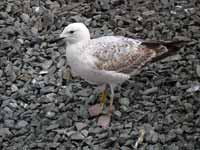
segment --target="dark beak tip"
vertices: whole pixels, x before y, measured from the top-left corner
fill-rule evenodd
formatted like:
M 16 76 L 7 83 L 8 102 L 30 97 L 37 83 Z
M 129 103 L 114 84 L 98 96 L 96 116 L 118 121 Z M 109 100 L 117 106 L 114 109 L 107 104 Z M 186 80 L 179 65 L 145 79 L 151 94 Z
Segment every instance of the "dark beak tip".
M 62 41 L 66 38 L 62 37 L 57 37 L 53 39 L 52 38 L 51 43 L 60 42 L 58 41 Z

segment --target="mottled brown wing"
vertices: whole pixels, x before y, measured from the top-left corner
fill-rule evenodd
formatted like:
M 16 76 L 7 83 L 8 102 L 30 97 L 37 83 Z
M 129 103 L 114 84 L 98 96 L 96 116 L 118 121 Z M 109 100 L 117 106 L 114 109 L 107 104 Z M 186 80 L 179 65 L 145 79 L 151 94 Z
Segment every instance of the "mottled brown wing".
M 107 37 L 101 38 L 101 40 L 97 39 L 95 42 L 98 47 L 94 53 L 93 55 L 97 58 L 96 67 L 100 70 L 104 70 L 120 72 L 129 74 L 133 72 L 135 68 L 136 69 L 140 68 L 143 66 L 148 62 L 154 62 L 158 60 L 162 59 L 173 54 L 174 54 L 174 52 L 178 51 L 180 47 L 182 47 L 185 42 L 179 41 L 146 41 L 131 39 L 123 37 L 114 37 L 110 36 L 112 37 Z
M 137 51 L 138 52 L 132 52 L 124 54 L 123 54 L 116 59 L 106 60 L 108 61 L 100 61 L 95 65 L 99 68 L 97 69 L 104 70 L 113 71 L 125 73 L 130 73 L 135 69 L 142 67 L 145 63 L 151 60 L 156 54 L 153 50 L 142 47 L 139 47 Z
M 157 56 L 161 55 L 167 51 L 166 47 L 161 45 L 158 45 L 155 47 L 150 48 L 144 44 L 142 44 L 143 42 L 139 40 L 135 40 L 121 37 L 117 40 L 115 39 L 114 38 L 112 42 L 108 41 L 100 44 L 99 46 L 103 44 L 102 50 L 100 47 L 94 54 L 94 55 L 98 60 L 96 64 L 97 69 L 101 70 L 116 71 L 116 72 L 129 73 L 133 72 L 135 68 L 136 69 L 141 67 L 145 64 L 150 61 Z

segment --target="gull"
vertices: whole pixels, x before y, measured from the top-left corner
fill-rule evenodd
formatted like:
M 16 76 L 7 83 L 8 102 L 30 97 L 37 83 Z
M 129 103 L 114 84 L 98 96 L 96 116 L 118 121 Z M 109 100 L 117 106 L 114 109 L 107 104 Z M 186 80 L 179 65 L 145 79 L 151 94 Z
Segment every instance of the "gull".
M 63 31 L 60 35 L 60 38 L 64 39 L 67 45 L 66 49 L 66 53 L 67 61 L 71 69 L 72 74 L 80 77 L 89 83 L 98 85 L 103 87 L 102 90 L 101 105 L 102 109 L 105 103 L 106 95 L 106 87 L 109 86 L 111 91 L 110 98 L 110 104 L 109 111 L 111 115 L 113 108 L 114 89 L 118 85 L 129 79 L 134 72 L 144 66 L 149 62 L 153 62 L 158 59 L 166 57 L 169 54 L 177 50 L 176 44 L 179 44 L 179 42 L 150 41 L 146 41 L 141 39 L 134 39 L 121 36 L 105 36 L 93 39 L 91 39 L 89 29 L 82 23 L 72 23 L 65 27 Z

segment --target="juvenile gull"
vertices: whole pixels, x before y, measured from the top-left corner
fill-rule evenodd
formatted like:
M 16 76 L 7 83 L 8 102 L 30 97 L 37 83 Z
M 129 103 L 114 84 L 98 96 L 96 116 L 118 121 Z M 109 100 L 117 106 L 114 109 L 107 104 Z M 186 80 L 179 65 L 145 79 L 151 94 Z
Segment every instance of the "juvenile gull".
M 167 54 L 178 49 L 176 47 L 177 42 L 149 42 L 139 39 L 133 39 L 120 36 L 106 36 L 94 39 L 90 39 L 90 34 L 88 28 L 82 23 L 73 23 L 68 25 L 60 35 L 60 37 L 65 39 L 67 45 L 66 50 L 66 55 L 69 66 L 70 65 L 72 73 L 73 74 L 82 78 L 88 82 L 93 84 L 100 85 L 104 86 L 103 94 L 101 101 L 102 106 L 104 106 L 106 94 L 105 96 L 106 85 L 109 85 L 111 90 L 110 103 L 110 112 L 112 112 L 112 108 L 114 93 L 114 89 L 116 85 L 121 83 L 130 78 L 131 74 L 136 70 L 144 66 L 147 62 L 151 62 L 159 58 L 163 57 Z

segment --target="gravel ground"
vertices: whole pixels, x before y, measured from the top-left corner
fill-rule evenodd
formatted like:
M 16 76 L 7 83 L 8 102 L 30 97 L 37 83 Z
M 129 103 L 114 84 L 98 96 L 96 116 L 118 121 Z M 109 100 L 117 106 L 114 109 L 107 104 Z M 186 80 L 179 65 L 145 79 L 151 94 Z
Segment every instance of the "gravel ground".
M 15 0 L 0 0 L 0 7 L 0 128 L 0 150 L 77 150 L 133 150 L 142 128 L 145 132 L 143 142 L 138 145 L 138 150 L 200 150 L 200 51 L 200 0 L 155 0 L 151 1 L 141 0 L 97 0 L 93 2 L 86 0 L 72 0 L 68 1 L 62 0 Z M 144 68 L 141 72 L 124 83 L 116 91 L 115 110 L 110 127 L 106 130 L 97 126 L 97 118 L 88 116 L 88 107 L 99 102 L 99 100 L 94 87 L 79 79 L 72 79 L 65 60 L 64 43 L 55 40 L 64 27 L 73 22 L 83 22 L 89 27 L 93 38 L 105 35 L 123 35 L 129 37 L 138 37 L 146 39 L 168 40 L 181 39 L 190 41 L 177 54 Z

